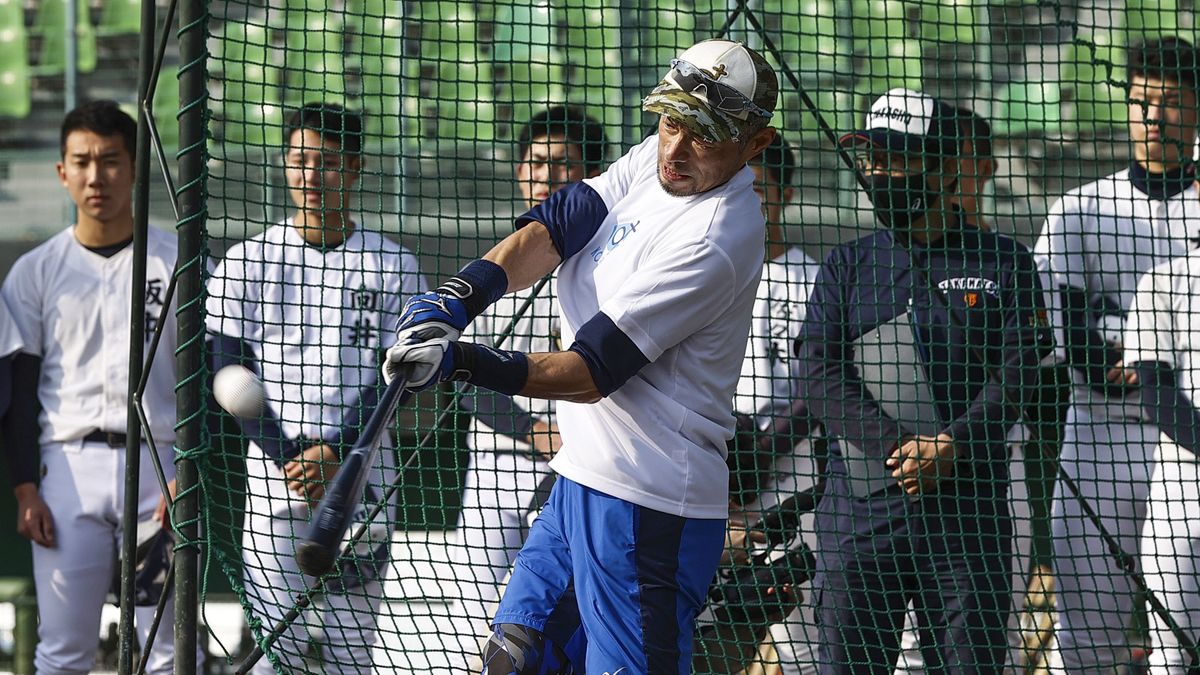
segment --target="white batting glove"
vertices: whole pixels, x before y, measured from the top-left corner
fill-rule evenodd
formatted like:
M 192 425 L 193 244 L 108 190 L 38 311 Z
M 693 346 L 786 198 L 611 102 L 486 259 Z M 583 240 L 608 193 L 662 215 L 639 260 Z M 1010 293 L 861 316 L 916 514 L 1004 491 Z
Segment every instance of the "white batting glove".
M 437 338 L 420 341 L 398 342 L 387 351 L 381 374 L 389 385 L 402 370 L 409 369 L 409 375 L 406 388 L 412 391 L 421 391 L 449 378 L 454 372 L 454 354 L 451 341 L 444 338 Z

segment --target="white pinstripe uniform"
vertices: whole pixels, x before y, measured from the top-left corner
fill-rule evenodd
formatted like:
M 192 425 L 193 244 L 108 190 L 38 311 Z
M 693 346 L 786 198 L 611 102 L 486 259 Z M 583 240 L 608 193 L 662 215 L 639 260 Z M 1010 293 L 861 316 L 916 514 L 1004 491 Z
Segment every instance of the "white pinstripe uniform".
M 1142 533 L 1141 563 L 1148 588 L 1162 601 L 1173 619 L 1195 640 L 1200 629 L 1200 491 L 1200 461 L 1194 453 L 1174 444 L 1165 434 L 1159 439 L 1149 493 L 1146 520 Z M 1153 268 L 1140 282 L 1131 307 L 1125 333 L 1125 357 L 1128 364 L 1160 362 L 1172 367 L 1180 380 L 1180 389 L 1195 404 L 1200 401 L 1200 252 L 1194 252 Z M 1153 646 L 1149 664 L 1153 675 L 1188 672 L 1190 658 L 1157 613 L 1149 613 Z
M 538 496 L 554 478 L 547 459 L 536 457 L 532 446 L 488 426 L 475 415 L 466 434 L 470 455 L 462 504 L 451 554 L 456 583 L 448 587 L 456 594 L 449 612 L 457 639 L 448 644 L 452 666 L 466 668 L 481 652 L 480 642 L 489 634 L 490 622 L 510 568 L 528 533 L 529 514 L 539 508 Z M 537 296 L 517 322 L 502 348 L 528 353 L 560 351 L 558 310 L 553 279 Z M 503 297 L 465 329 L 463 340 L 493 346 L 534 289 L 529 289 Z M 553 423 L 554 401 L 518 396 L 512 398 L 517 414 L 525 413 L 542 423 Z M 489 396 L 491 392 L 475 392 L 480 396 Z
M 1130 305 L 1140 275 L 1151 267 L 1193 249 L 1200 236 L 1200 193 L 1194 185 L 1167 200 L 1155 201 L 1134 187 L 1128 169 L 1070 191 L 1052 208 L 1034 250 L 1041 268 L 1052 276 L 1053 288 L 1074 287 L 1124 310 Z M 1090 388 L 1073 368 L 1075 383 L 1063 437 L 1060 462 L 1125 551 L 1136 556 L 1138 552 L 1157 431 L 1141 422 L 1135 394 L 1113 400 Z M 1097 530 L 1084 515 L 1078 501 L 1060 484 L 1056 490 L 1052 518 L 1059 617 L 1058 638 L 1063 668 L 1071 672 L 1084 668 L 1110 668 L 1128 662 L 1131 653 L 1126 636 L 1134 600 L 1134 587 L 1117 565 Z M 1119 340 L 1123 329 L 1123 317 L 1114 314 L 1104 317 L 1102 328 Z
M 778 418 L 788 416 L 793 402 L 798 397 L 798 374 L 792 346 L 800 332 L 805 313 L 805 305 L 821 265 L 797 247 L 792 247 L 778 257 L 765 263 L 754 306 L 750 334 L 734 401 L 734 411 L 753 417 L 759 430 L 769 429 Z M 781 623 L 773 625 L 770 633 L 784 673 L 815 673 L 817 665 L 815 619 L 810 597 L 805 597 L 804 602 Z M 770 481 L 764 487 L 756 504 L 751 505 L 747 510 L 767 509 L 799 491 L 812 487 L 818 478 L 810 439 L 799 441 L 792 455 L 778 458 Z M 802 531 L 805 543 L 815 548 L 816 543 L 811 514 L 803 518 Z
M 126 429 L 133 251 L 131 245 L 107 258 L 78 244 L 72 226 L 17 260 L 4 283 L 3 295 L 24 340 L 24 352 L 42 358 L 38 395 L 41 405 L 41 493 L 54 519 L 57 547 L 32 546 L 40 621 L 36 663 L 38 673 L 88 673 L 94 665 L 101 615 L 122 536 L 125 449 L 83 440 L 92 431 L 122 432 Z M 151 364 L 143 402 L 167 481 L 174 478 L 172 455 L 175 415 L 174 311 L 168 313 L 158 356 Z M 172 235 L 150 228 L 146 266 L 146 340 L 151 339 L 175 264 L 177 246 Z M 142 443 L 138 520 L 149 520 L 162 497 L 147 443 Z M 160 624 L 147 670 L 153 673 L 171 673 L 173 661 L 172 624 L 168 620 Z M 144 639 L 154 614 L 153 606 L 136 608 L 138 634 Z
M 374 382 L 383 348 L 381 340 L 395 324 L 408 296 L 426 287 L 412 254 L 376 233 L 356 229 L 341 245 L 324 250 L 306 244 L 288 220 L 230 249 L 208 284 L 208 330 L 247 342 L 254 350 L 269 402 L 288 438 L 331 439 L 365 383 Z M 281 469 L 253 442 L 247 456 L 247 494 L 243 550 L 246 597 L 268 630 L 293 606 L 295 596 L 312 581 L 300 573 L 294 560 L 295 544 L 307 529 L 311 511 L 307 503 L 288 489 Z M 377 578 L 340 593 L 327 593 L 319 626 L 302 617 L 279 639 L 273 650 L 284 673 L 302 666 L 310 629 L 323 630 L 326 661 L 345 673 L 371 673 L 371 648 L 376 639 L 376 616 L 381 599 L 381 580 Z M 368 482 L 378 492 L 392 484 L 395 473 L 395 453 L 385 446 Z M 255 666 L 254 673 L 272 673 L 272 665 L 264 658 Z

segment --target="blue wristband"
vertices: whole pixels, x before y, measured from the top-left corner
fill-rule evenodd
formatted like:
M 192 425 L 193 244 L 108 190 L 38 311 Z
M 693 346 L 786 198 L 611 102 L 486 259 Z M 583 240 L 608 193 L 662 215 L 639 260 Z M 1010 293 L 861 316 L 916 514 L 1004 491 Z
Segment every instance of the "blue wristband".
M 525 387 L 528 379 L 528 359 L 524 353 L 513 351 L 498 350 L 487 346 L 470 343 L 456 342 L 452 345 L 454 352 L 455 375 L 453 379 L 468 382 L 476 386 L 511 396 L 519 394 Z
M 461 301 L 467 313 L 468 323 L 478 316 L 507 292 L 509 281 L 504 269 L 495 263 L 484 259 L 477 259 L 464 266 L 459 273 L 445 282 L 435 291 L 439 294 L 451 296 Z

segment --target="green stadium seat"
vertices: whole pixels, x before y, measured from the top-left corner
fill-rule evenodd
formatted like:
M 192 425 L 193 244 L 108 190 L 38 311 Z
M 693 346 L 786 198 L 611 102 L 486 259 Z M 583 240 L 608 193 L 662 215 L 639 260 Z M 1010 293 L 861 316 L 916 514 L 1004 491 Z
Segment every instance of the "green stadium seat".
M 801 72 L 821 78 L 834 77 L 839 70 L 836 49 L 837 38 L 839 34 L 837 8 L 834 0 L 800 0 L 799 7 L 787 0 L 764 0 L 761 10 L 766 28 L 783 54 L 788 66 Z
M 1179 18 L 1183 13 L 1177 0 L 1127 0 L 1125 8 L 1125 27 L 1128 32 L 1128 43 L 1133 44 L 1149 38 L 1176 35 L 1192 40 L 1193 35 L 1182 35 L 1180 31 Z
M 164 67 L 160 72 L 153 99 L 153 109 L 158 132 L 165 151 L 170 156 L 172 152 L 178 148 L 179 138 L 179 129 L 177 115 L 180 107 L 179 100 L 178 68 Z
M 30 70 L 28 64 L 28 52 L 27 37 L 22 22 L 14 25 L 0 26 L 0 117 L 24 118 L 31 112 L 31 93 Z
M 345 105 L 347 97 L 345 78 L 346 66 L 344 55 L 345 38 L 344 25 L 339 14 L 310 12 L 304 15 L 304 23 L 299 26 L 289 26 L 285 38 L 287 53 L 284 103 L 296 107 L 315 100 Z
M 222 123 L 223 139 L 225 143 L 260 147 L 269 152 L 276 151 L 281 145 L 283 114 L 281 106 L 270 104 L 239 103 L 225 105 L 223 109 Z
M 973 4 L 974 0 L 924 0 L 921 5 L 921 34 L 923 39 L 929 42 L 972 44 L 977 40 L 976 19 Z
M 567 78 L 567 100 L 583 107 L 606 127 L 606 133 L 609 138 L 620 138 L 626 103 L 632 106 L 634 102 L 623 102 L 622 78 L 623 74 L 620 29 L 621 21 L 618 11 L 611 7 L 581 7 L 577 5 L 563 8 L 558 14 L 563 20 L 561 51 L 565 56 L 569 74 Z
M 494 42 L 492 51 L 493 67 L 496 78 L 496 103 L 501 109 L 496 112 L 518 125 L 525 122 L 538 110 L 548 104 L 565 102 L 563 55 L 554 46 L 556 42 L 553 15 L 550 5 L 543 0 L 536 4 L 507 4 L 497 9 Z
M 0 29 L 9 28 L 20 29 L 24 32 L 24 9 L 22 0 L 0 0 Z
M 1061 88 L 1072 112 L 1068 117 L 1079 132 L 1087 133 L 1103 128 L 1124 125 L 1128 120 L 1128 98 L 1126 89 L 1119 85 L 1125 78 L 1125 49 L 1118 44 L 1118 38 L 1111 34 L 1099 34 L 1093 37 L 1079 36 L 1090 45 L 1072 44 L 1068 47 L 1067 58 L 1061 73 Z
M 41 38 L 36 71 L 39 74 L 61 74 L 65 69 L 67 36 L 65 28 L 66 14 L 66 0 L 42 0 L 40 8 L 35 17 L 32 33 Z M 97 59 L 96 37 L 95 32 L 89 20 L 87 0 L 78 0 L 76 35 L 77 39 L 77 68 L 79 72 L 89 73 L 95 70 Z
M 139 33 L 141 22 L 141 0 L 104 0 L 97 29 L 97 34 L 102 36 L 130 34 L 135 35 Z
M 641 64 L 658 68 L 665 69 L 673 58 L 697 41 L 696 18 L 701 8 L 690 9 L 680 8 L 675 0 L 647 0 L 642 3 L 641 16 L 643 20 L 640 46 L 635 56 Z
M 902 0 L 852 0 L 850 20 L 855 52 L 878 51 L 877 42 L 882 41 L 892 42 L 910 37 L 908 26 L 908 4 Z
M 888 41 L 874 41 L 862 57 L 862 64 L 856 73 L 858 77 L 855 83 L 855 91 L 872 99 L 891 89 L 899 87 L 920 90 L 922 86 L 922 53 L 920 41 L 912 39 L 897 39 Z
M 1062 128 L 1061 98 L 1058 83 L 1035 81 L 1015 81 L 1009 83 L 998 93 L 999 111 L 995 121 L 998 134 L 1011 136 L 1022 135 L 1034 135 L 1057 132 Z

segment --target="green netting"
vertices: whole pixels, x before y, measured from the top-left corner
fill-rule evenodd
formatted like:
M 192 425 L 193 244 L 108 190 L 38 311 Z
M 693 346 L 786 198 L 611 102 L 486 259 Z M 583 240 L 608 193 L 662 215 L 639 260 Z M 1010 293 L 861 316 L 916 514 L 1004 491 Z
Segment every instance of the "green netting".
M 1148 659 L 1187 658 L 1199 598 L 1188 518 L 1196 511 L 1194 454 L 1160 438 L 1151 424 L 1164 408 L 1105 378 L 1120 359 L 1173 364 L 1190 395 L 1190 266 L 1182 262 L 1138 283 L 1142 274 L 1200 242 L 1200 208 L 1190 161 L 1197 123 L 1194 72 L 1169 61 L 1131 77 L 1130 50 L 1148 41 L 1195 37 L 1193 7 L 1163 0 L 1111 3 L 862 0 L 642 1 L 289 0 L 208 3 L 207 232 L 210 258 L 203 300 L 211 350 L 223 365 L 244 341 L 240 358 L 266 380 L 268 407 L 280 425 L 215 416 L 200 465 L 204 542 L 211 568 L 234 588 L 262 657 L 258 672 L 480 672 L 480 646 L 514 560 L 554 480 L 545 460 L 559 442 L 554 404 L 440 387 L 399 406 L 361 500 L 378 515 L 320 582 L 298 573 L 293 557 L 313 514 L 288 478 L 307 466 L 286 456 L 343 452 L 374 405 L 369 394 L 406 295 L 436 285 L 511 233 L 515 217 L 550 193 L 616 160 L 658 127 L 640 103 L 685 48 L 715 35 L 742 41 L 764 55 L 779 75 L 779 102 L 771 122 L 788 144 L 755 161 L 768 220 L 768 251 L 732 410 L 730 544 L 692 635 L 677 636 L 697 672 L 1039 672 L 1060 661 L 1070 671 L 1140 672 Z M 896 88 L 919 90 L 991 122 L 982 128 L 960 113 L 948 121 L 962 158 L 921 164 L 945 194 L 925 219 L 947 228 L 929 240 L 900 221 L 883 229 L 856 171 L 886 158 L 837 147 L 836 138 L 860 128 L 875 99 Z M 473 323 L 463 339 L 530 353 L 562 350 L 558 289 L 552 281 L 504 298 Z M 884 466 L 889 452 L 956 451 L 911 500 Z M 298 130 L 289 122 L 306 103 L 327 106 Z M 569 452 L 588 452 L 589 438 L 563 429 Z M 597 645 L 618 619 L 586 627 Z M 723 289 L 706 289 L 685 303 L 712 303 Z M 884 115 L 912 128 L 913 108 Z M 746 526 L 766 540 L 744 544 Z

